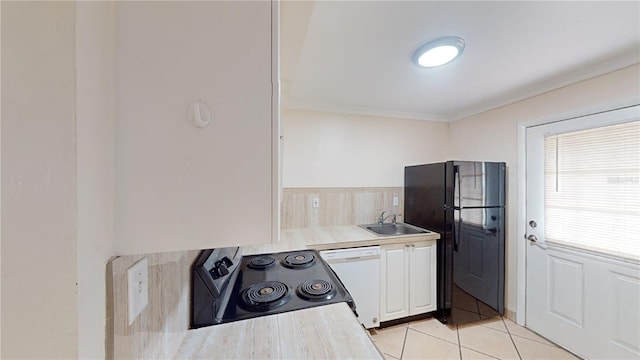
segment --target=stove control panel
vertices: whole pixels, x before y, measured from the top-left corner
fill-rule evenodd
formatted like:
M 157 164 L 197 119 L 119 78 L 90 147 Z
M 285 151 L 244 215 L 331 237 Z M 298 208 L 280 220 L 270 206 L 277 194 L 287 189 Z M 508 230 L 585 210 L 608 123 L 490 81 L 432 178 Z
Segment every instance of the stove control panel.
M 234 247 L 230 248 L 220 248 L 207 250 L 203 251 L 200 257 L 194 266 L 194 270 L 199 276 L 209 290 L 213 297 L 218 297 L 220 293 L 226 284 L 230 277 L 229 275 L 233 273 L 240 263 L 242 256 L 241 251 L 239 247 Z
M 233 261 L 226 256 L 220 260 L 215 262 L 214 265 L 213 269 L 209 270 L 211 274 L 214 279 L 217 279 L 229 274 L 229 270 L 233 265 Z

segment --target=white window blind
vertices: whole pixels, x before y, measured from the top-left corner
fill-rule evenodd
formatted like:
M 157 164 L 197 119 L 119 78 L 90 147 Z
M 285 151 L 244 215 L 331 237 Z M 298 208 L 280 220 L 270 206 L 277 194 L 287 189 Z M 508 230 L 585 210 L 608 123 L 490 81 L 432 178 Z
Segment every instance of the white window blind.
M 640 120 L 632 122 L 560 134 L 545 136 L 545 233 L 546 241 L 553 242 L 635 260 L 640 259 Z

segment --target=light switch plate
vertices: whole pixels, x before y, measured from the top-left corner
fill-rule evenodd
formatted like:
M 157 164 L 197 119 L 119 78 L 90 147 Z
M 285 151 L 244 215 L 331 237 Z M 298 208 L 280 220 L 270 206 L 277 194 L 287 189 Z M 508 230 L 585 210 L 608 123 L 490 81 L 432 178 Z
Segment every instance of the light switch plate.
M 136 318 L 145 308 L 148 304 L 148 262 L 146 256 L 139 261 L 127 270 L 128 290 L 128 313 L 129 325 L 131 325 Z
M 393 196 L 393 206 L 397 206 L 399 205 L 399 201 L 398 196 Z
M 320 206 L 319 202 L 319 198 L 315 197 L 312 200 L 312 207 L 315 208 L 319 208 Z

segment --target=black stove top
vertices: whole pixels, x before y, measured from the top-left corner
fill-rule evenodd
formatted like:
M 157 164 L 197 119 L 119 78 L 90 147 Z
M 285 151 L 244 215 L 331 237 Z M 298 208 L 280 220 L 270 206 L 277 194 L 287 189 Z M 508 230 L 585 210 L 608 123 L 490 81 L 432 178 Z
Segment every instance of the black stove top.
M 347 302 L 355 312 L 355 304 L 347 290 L 335 274 L 314 249 L 290 252 L 255 255 L 240 257 L 238 247 L 203 251 L 193 268 L 192 314 L 191 328 L 195 328 L 313 307 L 341 302 Z

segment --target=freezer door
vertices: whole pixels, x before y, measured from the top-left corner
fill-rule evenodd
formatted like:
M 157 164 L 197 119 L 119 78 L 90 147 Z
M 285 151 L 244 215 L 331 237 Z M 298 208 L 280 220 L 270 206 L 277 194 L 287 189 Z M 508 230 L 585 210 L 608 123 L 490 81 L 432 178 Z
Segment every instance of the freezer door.
M 453 194 L 453 206 L 458 208 L 475 207 L 502 207 L 505 203 L 505 175 L 506 167 L 505 163 L 487 162 L 453 162 L 453 174 L 452 179 L 454 191 Z

